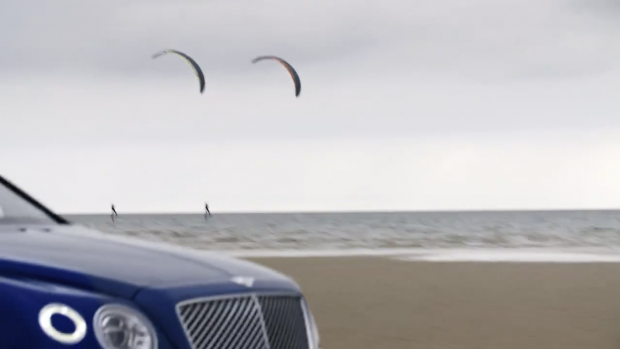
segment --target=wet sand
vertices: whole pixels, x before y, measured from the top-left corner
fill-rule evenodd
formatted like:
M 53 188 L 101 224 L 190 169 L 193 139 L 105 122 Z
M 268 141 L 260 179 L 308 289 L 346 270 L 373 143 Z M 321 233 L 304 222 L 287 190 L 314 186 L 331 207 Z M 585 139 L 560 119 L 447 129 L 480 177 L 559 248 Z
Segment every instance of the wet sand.
M 252 260 L 292 276 L 302 286 L 319 325 L 322 349 L 518 349 L 528 348 L 539 349 L 620 349 L 620 264 L 610 263 L 567 264 L 523 263 L 439 263 L 398 261 L 380 257 L 344 257 L 340 258 L 260 258 Z

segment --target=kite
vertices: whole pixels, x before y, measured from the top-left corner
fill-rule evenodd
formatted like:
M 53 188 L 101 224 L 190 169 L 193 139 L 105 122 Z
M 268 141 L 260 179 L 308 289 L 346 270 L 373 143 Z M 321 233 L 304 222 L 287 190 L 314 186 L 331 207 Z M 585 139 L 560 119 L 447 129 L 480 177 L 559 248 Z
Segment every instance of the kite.
M 284 66 L 289 73 L 294 82 L 295 88 L 295 96 L 298 97 L 301 91 L 301 82 L 299 76 L 296 71 L 289 63 L 282 59 L 278 57 L 274 56 L 259 56 L 252 60 L 252 63 L 256 63 L 265 60 L 275 60 Z
M 205 81 L 203 73 L 200 67 L 196 62 L 196 61 L 187 55 L 181 52 L 172 49 L 168 49 L 156 53 L 151 57 L 154 59 L 169 53 L 172 53 L 177 55 L 184 59 L 191 67 L 194 71 L 199 81 L 200 93 L 203 93 L 205 86 Z

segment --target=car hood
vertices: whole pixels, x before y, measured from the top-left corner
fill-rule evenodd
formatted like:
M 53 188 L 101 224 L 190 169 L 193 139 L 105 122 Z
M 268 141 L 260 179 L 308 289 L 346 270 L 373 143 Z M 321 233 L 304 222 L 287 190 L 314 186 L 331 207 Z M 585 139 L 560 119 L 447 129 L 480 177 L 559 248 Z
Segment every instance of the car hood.
M 219 254 L 100 233 L 80 226 L 69 225 L 50 227 L 35 226 L 29 227 L 0 227 L 0 275 L 5 275 L 51 281 L 93 290 L 117 297 L 132 298 L 141 290 L 147 288 L 162 290 L 190 290 L 210 285 L 212 289 L 225 289 L 229 293 L 233 287 L 242 289 L 246 286 L 236 284 L 230 280 L 236 276 L 249 277 L 254 279 L 253 289 L 268 289 L 294 291 L 299 289 L 295 282 L 286 276 L 260 265 Z

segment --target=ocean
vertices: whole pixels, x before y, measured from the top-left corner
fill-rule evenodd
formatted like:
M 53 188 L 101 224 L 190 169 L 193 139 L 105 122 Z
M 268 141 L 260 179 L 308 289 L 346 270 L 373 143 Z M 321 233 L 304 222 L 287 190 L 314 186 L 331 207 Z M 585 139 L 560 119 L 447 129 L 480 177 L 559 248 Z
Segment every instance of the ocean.
M 110 234 L 130 236 L 142 239 L 160 241 L 201 249 L 216 250 L 323 250 L 412 248 L 421 249 L 518 248 L 547 248 L 620 247 L 620 211 L 525 211 L 521 212 L 406 212 L 384 213 L 294 213 L 272 214 L 220 214 L 216 212 L 206 221 L 203 215 L 187 214 L 127 215 L 121 214 L 113 223 L 108 215 L 65 215 L 69 220 Z

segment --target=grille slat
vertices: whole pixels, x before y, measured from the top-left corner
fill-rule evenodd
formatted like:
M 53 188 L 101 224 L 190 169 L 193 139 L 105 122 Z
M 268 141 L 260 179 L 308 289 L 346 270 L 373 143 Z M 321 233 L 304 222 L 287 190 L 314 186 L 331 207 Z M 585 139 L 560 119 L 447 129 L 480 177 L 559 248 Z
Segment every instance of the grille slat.
M 232 331 L 232 327 L 229 327 L 228 331 L 224 333 L 220 339 L 220 342 L 215 347 L 215 348 L 219 347 L 224 348 L 234 347 L 231 344 L 231 339 L 238 338 L 244 335 L 247 330 L 246 323 L 248 312 L 254 307 L 245 307 L 242 314 L 241 312 L 238 320 L 239 324 L 239 330 L 236 334 Z
M 262 328 L 259 322 L 259 326 L 251 329 L 251 334 L 246 338 L 240 337 L 242 343 L 243 343 L 247 346 L 239 345 L 239 348 L 247 349 L 256 348 L 267 348 L 265 339 L 264 338 Z
M 208 299 L 182 302 L 177 308 L 180 319 L 193 349 L 310 349 L 309 344 L 304 310 L 301 297 L 296 295 L 258 295 L 249 294 L 232 297 Z
M 188 326 L 190 326 L 189 324 L 193 323 L 196 318 L 196 316 L 200 314 L 202 312 L 202 308 L 206 308 L 208 306 L 204 305 L 201 305 L 201 306 L 193 308 L 194 309 L 189 309 L 189 311 L 187 311 L 187 320 Z
M 249 332 L 252 328 L 251 323 L 252 317 L 251 319 L 251 314 L 248 314 L 248 311 L 252 308 L 248 308 L 242 319 L 239 333 L 236 335 L 230 335 L 227 337 L 222 345 L 222 347 L 226 348 L 230 347 L 232 348 L 237 347 L 242 348 L 244 347 L 237 342 L 241 339 L 249 337 L 250 333 Z
M 239 302 L 229 302 L 228 305 L 227 314 L 226 318 L 217 331 L 213 333 L 213 337 L 211 341 L 207 340 L 206 342 L 210 345 L 207 345 L 207 349 L 212 349 L 218 347 L 218 342 L 221 340 L 222 336 L 230 326 L 231 320 L 235 321 L 234 320 L 235 313 L 239 305 Z
M 186 321 L 189 332 L 193 333 L 200 325 L 202 321 L 200 320 L 207 318 L 210 314 L 209 310 L 213 311 L 213 307 L 211 307 L 207 304 L 203 304 L 197 307 L 196 306 L 197 311 L 192 313 L 193 316 Z
M 300 298 L 292 296 L 259 296 L 259 301 L 263 310 L 263 316 L 265 320 L 265 325 L 271 345 L 271 349 L 308 349 L 308 341 L 304 314 Z
M 218 310 L 222 310 L 217 314 L 222 316 L 218 316 L 208 320 L 212 320 L 210 324 L 211 331 L 208 326 L 206 327 L 197 343 L 197 349 L 207 349 L 211 347 L 213 341 L 226 323 L 228 318 L 232 315 L 231 308 L 233 304 L 229 301 L 224 302 Z
M 213 307 L 214 313 L 212 316 L 203 319 L 199 326 L 195 328 L 195 331 L 190 335 L 194 341 L 196 347 L 201 349 L 205 346 L 201 345 L 201 344 L 210 337 L 221 323 L 221 316 L 226 313 L 225 304 L 219 301 L 209 305 Z

